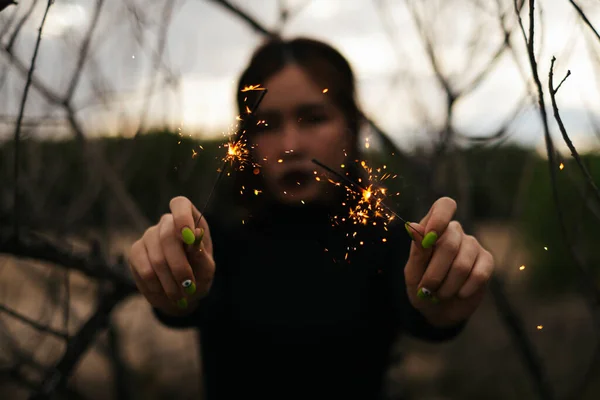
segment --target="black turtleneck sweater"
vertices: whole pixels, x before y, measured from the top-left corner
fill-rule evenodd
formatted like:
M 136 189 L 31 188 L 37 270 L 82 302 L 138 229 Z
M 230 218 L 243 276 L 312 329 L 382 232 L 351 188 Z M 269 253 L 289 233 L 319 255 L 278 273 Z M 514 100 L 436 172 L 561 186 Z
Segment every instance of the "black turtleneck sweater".
M 203 371 L 207 400 L 241 399 L 382 399 L 385 373 L 389 365 L 391 347 L 398 334 L 406 332 L 424 340 L 439 341 L 453 338 L 465 324 L 451 329 L 438 329 L 431 326 L 409 303 L 404 282 L 403 269 L 408 257 L 410 241 L 402 223 L 390 224 L 387 231 L 380 225 L 332 226 L 330 210 L 308 206 L 289 208 L 274 205 L 255 217 L 228 228 L 219 226 L 218 221 L 207 217 L 211 228 L 216 266 L 215 278 L 210 292 L 193 314 L 185 317 L 169 317 L 155 309 L 156 316 L 169 327 L 196 327 L 200 328 Z

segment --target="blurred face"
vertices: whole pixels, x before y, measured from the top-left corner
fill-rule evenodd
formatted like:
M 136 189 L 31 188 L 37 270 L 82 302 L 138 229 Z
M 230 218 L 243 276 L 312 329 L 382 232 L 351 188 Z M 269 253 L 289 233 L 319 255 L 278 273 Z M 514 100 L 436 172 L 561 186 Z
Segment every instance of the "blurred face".
M 301 67 L 290 64 L 263 84 L 268 90 L 257 112 L 257 117 L 265 122 L 252 140 L 255 146 L 253 155 L 256 161 L 262 165 L 262 175 L 268 190 L 282 203 L 318 202 L 327 201 L 327 191 L 332 186 L 324 181 L 317 182 L 313 171 L 323 172 L 311 161 L 314 158 L 337 170 L 346 158 L 344 150 L 350 150 L 351 135 L 341 110 L 329 101 L 327 93 L 323 93 L 323 88 L 314 83 Z

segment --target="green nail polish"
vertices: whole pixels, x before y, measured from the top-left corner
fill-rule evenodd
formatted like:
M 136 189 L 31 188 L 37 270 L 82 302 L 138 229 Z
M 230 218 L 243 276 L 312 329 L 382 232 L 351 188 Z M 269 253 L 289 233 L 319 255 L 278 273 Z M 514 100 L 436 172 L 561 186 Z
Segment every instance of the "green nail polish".
M 196 291 L 196 286 L 194 282 L 192 280 L 188 279 L 189 280 L 185 280 L 182 284 L 183 287 L 185 292 L 189 295 L 193 295 Z
M 434 245 L 438 238 L 438 237 L 437 233 L 432 231 L 426 234 L 422 241 L 422 247 L 426 249 L 430 248 Z
M 196 238 L 195 239 L 194 243 L 196 246 L 200 246 L 201 243 L 205 232 L 203 228 L 200 228 L 200 233 L 198 237 Z
M 411 227 L 409 226 L 409 222 L 406 222 L 405 224 L 405 228 L 407 232 L 411 239 L 412 240 L 414 241 L 414 236 Z
M 424 299 L 431 297 L 431 291 L 425 288 L 419 288 L 417 294 L 418 297 Z
M 187 299 L 185 298 L 181 298 L 181 299 L 177 301 L 177 306 L 182 309 L 186 309 L 188 305 Z
M 195 236 L 193 232 L 190 228 L 186 227 L 185 229 L 184 227 L 181 233 L 182 233 L 182 238 L 185 243 L 189 245 L 191 245 L 193 244 L 195 240 Z
M 440 302 L 439 298 L 435 297 L 437 296 L 432 296 L 430 299 L 433 304 L 438 304 Z

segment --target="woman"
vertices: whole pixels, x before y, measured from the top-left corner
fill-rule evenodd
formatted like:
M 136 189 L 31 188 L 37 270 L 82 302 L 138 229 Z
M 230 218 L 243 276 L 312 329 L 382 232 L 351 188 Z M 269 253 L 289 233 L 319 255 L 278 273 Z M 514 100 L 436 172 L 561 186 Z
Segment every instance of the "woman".
M 247 139 L 253 146 L 251 158 L 262 165 L 258 175 L 251 167 L 237 173 L 248 192 L 258 191 L 242 199 L 250 215 L 245 223 L 227 227 L 209 216 L 203 219 L 190 200 L 180 196 L 170 201 L 170 210 L 131 247 L 130 267 L 139 289 L 162 322 L 172 327 L 198 327 L 201 331 L 206 399 L 269 398 L 306 398 L 379 399 L 384 397 L 383 383 L 393 341 L 403 331 L 430 341 L 448 340 L 458 334 L 481 301 L 494 267 L 493 257 L 453 219 L 457 204 L 451 198 L 439 198 L 420 221 L 406 226 L 393 220 L 384 231 L 379 225 L 368 224 L 349 230 L 348 225 L 332 226 L 332 220 L 349 211 L 345 188 L 315 180 L 313 158 L 335 168 L 345 164 L 349 177 L 359 179 L 361 174 L 353 160 L 359 159 L 358 132 L 362 118 L 355 100 L 355 82 L 349 63 L 337 51 L 323 43 L 307 39 L 290 40 L 271 40 L 256 51 L 239 81 L 238 100 L 239 114 L 244 114 L 250 97 L 259 92 L 242 92 L 245 86 L 260 84 L 268 89 L 255 117 L 262 122 L 247 129 Z M 351 242 L 355 230 L 361 243 Z

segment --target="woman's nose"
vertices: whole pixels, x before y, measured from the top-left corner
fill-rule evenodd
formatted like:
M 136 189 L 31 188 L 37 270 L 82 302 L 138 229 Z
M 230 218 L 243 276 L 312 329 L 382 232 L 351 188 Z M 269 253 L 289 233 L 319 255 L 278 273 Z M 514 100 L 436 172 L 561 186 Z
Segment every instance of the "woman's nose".
M 292 150 L 297 151 L 299 150 L 300 140 L 301 139 L 299 130 L 298 125 L 294 122 L 287 122 L 284 127 L 281 137 L 283 150 L 288 151 Z

